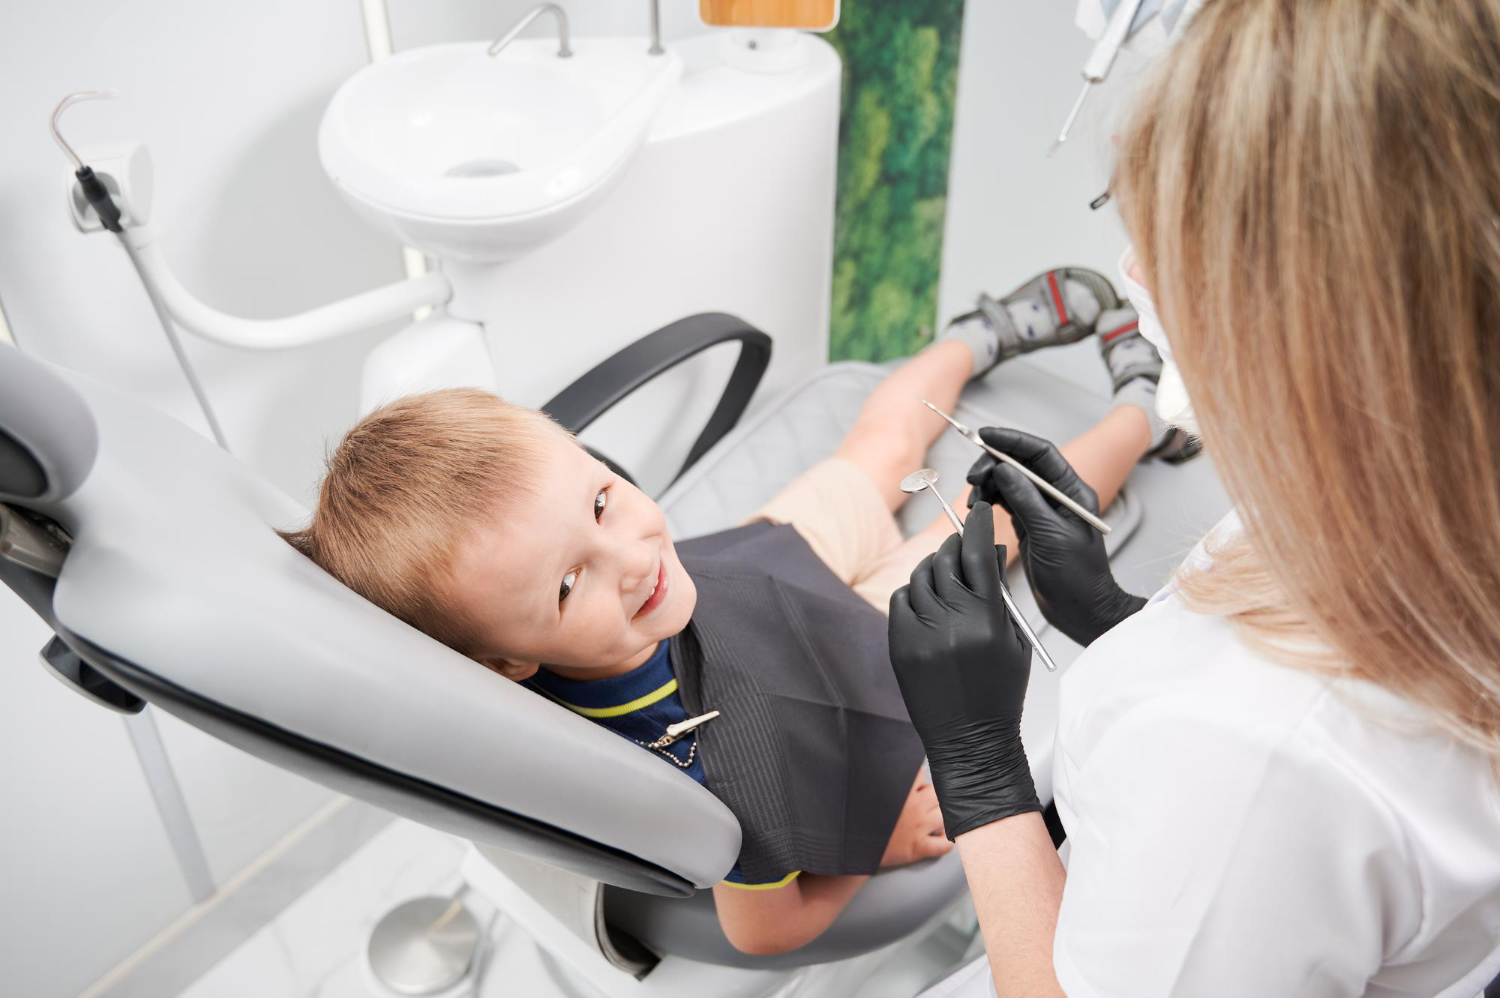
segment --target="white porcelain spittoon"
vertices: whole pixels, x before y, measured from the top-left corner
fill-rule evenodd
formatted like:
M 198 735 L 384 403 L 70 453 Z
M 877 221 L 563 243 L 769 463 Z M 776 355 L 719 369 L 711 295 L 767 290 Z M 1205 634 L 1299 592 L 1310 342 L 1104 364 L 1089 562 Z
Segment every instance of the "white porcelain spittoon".
M 657 111 L 682 76 L 682 60 L 671 50 L 652 56 L 638 39 L 575 39 L 564 58 L 555 38 L 516 39 L 492 58 L 484 41 L 422 47 L 373 63 L 353 75 L 336 91 L 319 130 L 319 153 L 326 172 L 349 201 L 407 245 L 442 259 L 496 263 L 517 258 L 568 230 L 597 206 L 643 143 Z

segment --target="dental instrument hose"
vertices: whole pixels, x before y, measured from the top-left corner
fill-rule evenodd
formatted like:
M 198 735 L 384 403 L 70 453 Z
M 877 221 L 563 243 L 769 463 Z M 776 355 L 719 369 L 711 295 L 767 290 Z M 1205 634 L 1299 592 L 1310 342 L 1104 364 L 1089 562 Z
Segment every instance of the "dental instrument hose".
M 167 340 L 207 422 L 215 442 L 225 451 L 229 451 L 225 436 L 205 392 L 184 350 L 176 329 L 158 292 L 124 233 L 122 214 L 106 186 L 89 165 L 84 164 L 58 130 L 57 124 L 61 111 L 80 100 L 112 97 L 113 93 L 81 92 L 67 96 L 54 110 L 52 121 L 52 134 L 76 167 L 74 174 L 86 199 L 96 212 L 104 228 L 116 236 L 125 250 L 142 284 Z
M 112 229 L 130 259 L 181 369 L 201 409 L 216 443 L 228 453 L 229 449 L 225 436 L 203 387 L 196 375 L 183 347 L 174 325 L 158 292 L 142 266 L 136 252 L 124 235 L 122 228 L 117 227 Z

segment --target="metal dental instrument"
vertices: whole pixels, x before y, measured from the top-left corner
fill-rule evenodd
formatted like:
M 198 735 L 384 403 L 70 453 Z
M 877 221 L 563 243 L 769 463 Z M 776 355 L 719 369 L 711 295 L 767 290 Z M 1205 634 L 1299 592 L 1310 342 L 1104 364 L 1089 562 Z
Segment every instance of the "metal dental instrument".
M 114 91 L 80 91 L 68 95 L 60 101 L 53 111 L 50 122 L 50 130 L 54 139 L 72 162 L 76 170 L 81 171 L 86 168 L 78 155 L 63 137 L 59 128 L 59 123 L 62 113 L 73 105 L 83 101 L 100 99 L 105 100 L 118 98 L 118 93 Z
M 903 492 L 914 494 L 925 489 L 936 497 L 961 538 L 964 532 L 962 522 L 948 502 L 935 487 L 939 477 L 938 472 L 930 468 L 923 468 L 905 477 L 899 486 Z M 1055 672 L 1057 667 L 1030 625 L 1013 600 L 1002 574 L 1000 581 L 1000 593 L 1007 610 L 1037 654 L 1049 672 Z
M 717 709 L 699 716 L 690 718 L 668 725 L 664 736 L 652 743 L 650 747 L 661 747 L 674 742 L 708 721 L 716 718 L 721 715 Z
M 971 442 L 997 459 L 1016 469 L 1051 497 L 1065 506 L 1102 534 L 1107 535 L 1112 531 L 1108 524 L 1013 457 L 986 444 L 978 433 L 923 398 L 918 398 L 922 403 L 949 423 L 951 427 Z
M 1066 120 L 1057 138 L 1047 152 L 1048 157 L 1053 156 L 1066 140 L 1083 105 L 1093 86 L 1103 82 L 1125 41 L 1144 0 L 1120 0 L 1111 17 L 1105 31 L 1091 52 L 1082 69 L 1082 73 L 1085 83 Z

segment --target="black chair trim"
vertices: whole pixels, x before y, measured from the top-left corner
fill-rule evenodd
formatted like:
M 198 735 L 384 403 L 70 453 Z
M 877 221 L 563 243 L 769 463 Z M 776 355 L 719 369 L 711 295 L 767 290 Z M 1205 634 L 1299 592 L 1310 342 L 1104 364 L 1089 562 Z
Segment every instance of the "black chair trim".
M 55 581 L 0 558 L 0 580 L 19 595 L 83 661 L 124 692 L 154 704 L 214 736 L 283 768 L 423 823 L 469 839 L 528 853 L 540 860 L 628 890 L 668 897 L 687 898 L 696 892 L 692 882 L 649 861 L 559 827 L 500 808 L 299 735 L 193 693 L 99 647 L 71 632 L 57 620 L 50 604 Z
M 213 735 L 252 752 L 266 760 L 336 789 L 352 789 L 364 800 L 466 838 L 514 850 L 521 844 L 527 853 L 543 861 L 630 890 L 670 897 L 689 897 L 696 891 L 689 881 L 653 863 L 559 827 L 500 808 L 299 735 L 187 691 L 70 633 L 62 637 L 89 663 L 115 683 Z
M 595 366 L 541 407 L 572 432 L 579 433 L 615 405 L 655 377 L 712 346 L 731 341 L 741 343 L 740 354 L 717 405 L 673 480 L 681 476 L 736 425 L 763 377 L 771 358 L 772 343 L 769 336 L 737 317 L 722 313 L 703 313 L 683 318 L 635 341 Z

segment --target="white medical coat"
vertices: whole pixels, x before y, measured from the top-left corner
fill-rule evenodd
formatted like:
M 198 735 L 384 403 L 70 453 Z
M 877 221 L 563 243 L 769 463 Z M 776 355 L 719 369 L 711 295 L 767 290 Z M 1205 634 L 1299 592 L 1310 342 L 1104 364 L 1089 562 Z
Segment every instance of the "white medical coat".
M 1368 684 L 1340 681 L 1274 664 L 1242 645 L 1224 620 L 1190 612 L 1169 586 L 1137 614 L 1094 643 L 1063 677 L 1054 766 L 1056 802 L 1072 848 L 1053 955 L 1059 981 L 1070 998 L 1302 998 L 1344 996 L 1472 998 L 1500 969 L 1500 797 L 1487 759 L 1436 731 L 1406 703 Z M 1215 530 L 1239 529 L 1233 515 Z

